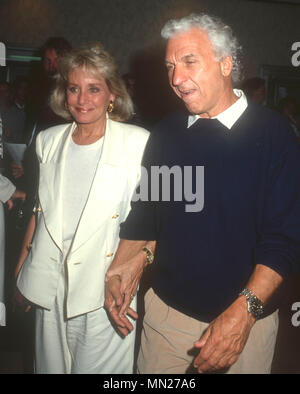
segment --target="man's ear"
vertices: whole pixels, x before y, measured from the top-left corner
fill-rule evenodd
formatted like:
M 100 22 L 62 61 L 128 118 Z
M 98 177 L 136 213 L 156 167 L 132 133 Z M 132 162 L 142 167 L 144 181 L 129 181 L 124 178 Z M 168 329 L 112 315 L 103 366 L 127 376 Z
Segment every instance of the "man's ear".
M 226 77 L 230 76 L 231 73 L 233 68 L 233 62 L 232 57 L 233 56 L 229 55 L 223 58 L 222 58 L 220 62 L 221 72 L 224 77 Z

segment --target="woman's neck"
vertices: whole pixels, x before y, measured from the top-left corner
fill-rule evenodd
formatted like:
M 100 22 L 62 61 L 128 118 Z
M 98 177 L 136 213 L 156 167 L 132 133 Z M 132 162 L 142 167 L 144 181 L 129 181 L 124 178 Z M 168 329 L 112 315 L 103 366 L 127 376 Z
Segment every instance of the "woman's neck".
M 104 136 L 105 132 L 106 124 L 106 120 L 102 125 L 96 124 L 77 124 L 77 126 L 72 136 L 74 142 L 79 145 L 86 145 L 91 144 L 95 142 Z

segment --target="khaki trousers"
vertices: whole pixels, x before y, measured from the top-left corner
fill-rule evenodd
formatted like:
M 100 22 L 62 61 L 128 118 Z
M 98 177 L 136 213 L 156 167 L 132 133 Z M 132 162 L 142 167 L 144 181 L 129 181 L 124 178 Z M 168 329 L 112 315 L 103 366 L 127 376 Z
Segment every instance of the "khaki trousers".
M 196 371 L 193 367 L 193 361 L 199 350 L 193 348 L 193 343 L 199 339 L 208 325 L 208 323 L 204 323 L 183 314 L 165 304 L 154 292 L 151 288 L 145 295 L 145 314 L 142 334 L 140 351 L 138 356 L 137 369 L 139 374 L 174 374 L 195 373 Z M 254 324 L 245 347 L 236 363 L 231 366 L 226 372 L 230 374 L 265 374 L 270 373 L 276 340 L 278 325 L 278 314 L 277 311 L 263 319 L 259 320 Z

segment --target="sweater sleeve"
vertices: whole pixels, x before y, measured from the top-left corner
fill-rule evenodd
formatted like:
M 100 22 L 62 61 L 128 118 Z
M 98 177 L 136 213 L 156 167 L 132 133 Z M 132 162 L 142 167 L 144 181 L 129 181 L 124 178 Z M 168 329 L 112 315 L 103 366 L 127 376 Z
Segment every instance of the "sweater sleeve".
M 265 203 L 264 215 L 261 235 L 256 250 L 256 263 L 266 265 L 284 277 L 296 273 L 300 272 L 300 164 L 300 149 L 299 144 L 291 130 L 284 130 L 284 137 L 279 141 L 281 146 L 280 153 L 270 166 Z
M 147 142 L 142 161 L 142 168 L 140 181 L 135 192 L 135 196 L 131 203 L 131 209 L 125 222 L 122 223 L 120 229 L 120 238 L 130 240 L 157 240 L 157 233 L 156 216 L 157 204 L 150 199 L 151 193 L 151 166 L 158 162 L 159 158 L 159 153 L 161 145 L 157 139 L 156 132 L 152 132 Z

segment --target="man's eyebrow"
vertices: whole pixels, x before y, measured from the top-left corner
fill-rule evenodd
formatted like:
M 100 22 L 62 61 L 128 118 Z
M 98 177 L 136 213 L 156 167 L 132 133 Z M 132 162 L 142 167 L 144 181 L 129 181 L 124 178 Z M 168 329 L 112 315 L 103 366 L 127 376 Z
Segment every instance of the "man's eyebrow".
M 192 53 L 190 54 L 185 55 L 180 59 L 184 61 L 189 60 L 192 58 L 195 58 L 196 56 L 196 55 Z
M 184 55 L 181 59 L 180 57 L 180 61 L 187 61 L 191 59 L 191 58 L 195 58 L 196 56 L 195 54 L 191 53 L 189 54 Z M 165 60 L 165 64 L 174 64 L 173 62 L 169 60 Z

